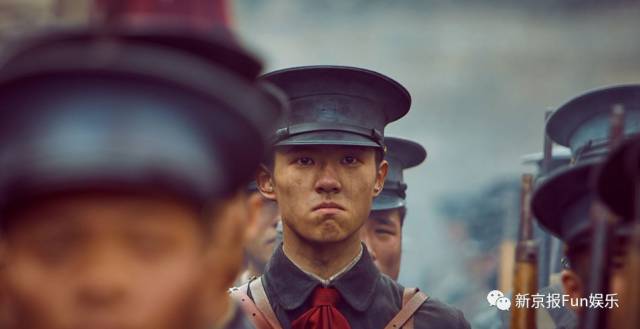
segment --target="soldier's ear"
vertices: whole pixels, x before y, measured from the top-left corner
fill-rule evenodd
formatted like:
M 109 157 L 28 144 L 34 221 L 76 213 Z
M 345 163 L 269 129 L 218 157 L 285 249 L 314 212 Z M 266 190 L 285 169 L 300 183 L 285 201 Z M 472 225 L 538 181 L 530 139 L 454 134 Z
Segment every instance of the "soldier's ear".
M 376 173 L 376 180 L 374 185 L 373 192 L 374 197 L 380 194 L 384 186 L 384 182 L 387 175 L 388 169 L 388 163 L 386 160 L 382 160 L 378 166 Z
M 275 190 L 275 186 L 272 173 L 265 165 L 261 165 L 257 172 L 256 177 L 256 181 L 259 192 L 266 198 L 270 200 L 276 200 Z

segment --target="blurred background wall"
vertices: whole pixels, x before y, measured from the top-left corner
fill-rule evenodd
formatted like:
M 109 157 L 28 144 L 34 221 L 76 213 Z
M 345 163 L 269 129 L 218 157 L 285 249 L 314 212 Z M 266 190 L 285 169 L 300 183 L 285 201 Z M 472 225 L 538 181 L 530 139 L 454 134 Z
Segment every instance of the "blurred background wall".
M 518 176 L 523 170 L 533 172 L 534 168 L 521 166 L 522 154 L 541 151 L 543 136 L 543 114 L 586 90 L 612 84 L 640 82 L 640 5 L 637 1 L 551 0 L 524 1 L 508 0 L 461 1 L 374 0 L 235 0 L 234 19 L 239 36 L 265 60 L 267 71 L 298 65 L 335 64 L 359 66 L 379 71 L 392 77 L 406 86 L 413 96 L 413 106 L 408 116 L 388 127 L 387 134 L 416 140 L 426 147 L 429 155 L 425 164 L 407 173 L 409 211 L 405 226 L 404 255 L 400 280 L 404 285 L 419 286 L 429 294 L 462 308 L 470 319 L 489 309 L 484 296 L 497 285 L 498 249 L 503 238 L 514 238 L 518 217 Z M 0 43 L 13 35 L 41 25 L 78 23 L 86 19 L 87 0 L 0 0 Z

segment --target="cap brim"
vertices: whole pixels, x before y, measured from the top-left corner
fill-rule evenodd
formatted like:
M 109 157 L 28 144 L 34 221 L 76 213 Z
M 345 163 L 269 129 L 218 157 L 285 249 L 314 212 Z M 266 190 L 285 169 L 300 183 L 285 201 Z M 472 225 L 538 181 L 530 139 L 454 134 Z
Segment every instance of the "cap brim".
M 605 111 L 610 111 L 612 104 L 619 104 L 624 105 L 626 110 L 636 109 L 640 92 L 640 85 L 633 84 L 631 85 L 621 85 L 611 86 L 590 91 L 572 99 L 557 109 L 549 118 L 546 123 L 545 130 L 550 138 L 559 145 L 570 147 L 571 139 L 575 133 L 577 128 L 583 125 L 587 121 Z M 625 131 L 630 130 L 630 119 L 627 113 L 625 120 Z
M 348 132 L 334 131 L 316 131 L 314 132 L 309 132 L 291 136 L 284 140 L 278 142 L 273 146 L 291 146 L 314 145 L 338 145 L 351 146 L 374 147 L 381 148 L 381 146 L 371 139 L 364 136 Z
M 374 198 L 371 210 L 373 211 L 388 210 L 402 208 L 406 206 L 406 202 L 402 197 L 390 195 L 381 194 Z
M 578 165 L 568 168 L 561 169 L 548 177 L 537 187 L 533 194 L 531 202 L 531 209 L 538 222 L 546 231 L 559 238 L 564 239 L 562 228 L 563 228 L 562 217 L 564 216 L 565 210 L 579 195 L 582 195 L 589 190 L 588 181 L 596 163 L 590 162 Z
M 398 159 L 402 165 L 403 170 L 414 167 L 424 162 L 427 157 L 427 150 L 420 144 L 410 140 L 394 137 L 385 137 L 385 144 L 388 149 L 387 157 L 393 157 Z

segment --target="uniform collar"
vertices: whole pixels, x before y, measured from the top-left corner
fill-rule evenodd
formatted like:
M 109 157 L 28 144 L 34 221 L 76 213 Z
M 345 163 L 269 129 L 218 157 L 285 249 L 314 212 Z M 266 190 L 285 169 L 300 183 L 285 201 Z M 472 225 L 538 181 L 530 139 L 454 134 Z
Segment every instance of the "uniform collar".
M 322 285 L 322 282 L 299 269 L 284 253 L 280 244 L 267 266 L 264 274 L 268 290 L 272 291 L 278 303 L 286 310 L 292 310 L 298 308 L 306 301 L 317 286 Z M 337 289 L 342 297 L 350 306 L 359 311 L 365 311 L 371 303 L 376 287 L 377 279 L 381 275 L 368 254 L 367 249 L 363 246 L 360 259 L 349 269 L 330 282 L 329 286 Z
M 364 247 L 362 244 L 357 256 L 343 268 L 329 278 L 328 279 L 324 279 L 314 273 L 308 272 L 303 269 L 290 258 L 283 249 L 283 252 L 288 259 L 301 271 L 320 282 L 323 287 L 328 287 L 332 286 L 332 283 L 355 266 L 355 265 L 361 258 L 363 253 Z

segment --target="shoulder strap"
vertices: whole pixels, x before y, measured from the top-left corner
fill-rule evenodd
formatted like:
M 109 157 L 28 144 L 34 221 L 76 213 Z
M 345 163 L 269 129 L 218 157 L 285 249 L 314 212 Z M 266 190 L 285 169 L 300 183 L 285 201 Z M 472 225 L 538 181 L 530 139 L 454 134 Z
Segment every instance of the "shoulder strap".
M 264 288 L 262 280 L 262 276 L 254 280 L 249 283 L 249 288 L 251 292 L 255 305 L 264 317 L 269 324 L 271 328 L 276 329 L 282 329 L 282 328 L 271 306 Z
M 415 313 L 428 298 L 426 294 L 420 292 L 418 288 L 405 288 L 403 295 L 403 306 L 393 319 L 386 325 L 384 329 L 413 329 L 414 321 L 413 317 Z
M 239 303 L 242 309 L 245 314 L 251 321 L 257 329 L 273 329 L 262 313 L 258 309 L 253 301 L 249 297 L 247 293 L 249 286 L 250 281 L 238 287 L 230 288 L 229 293 L 234 300 Z

